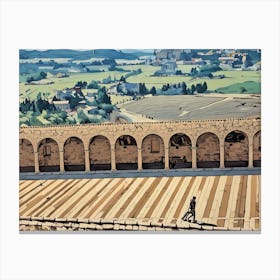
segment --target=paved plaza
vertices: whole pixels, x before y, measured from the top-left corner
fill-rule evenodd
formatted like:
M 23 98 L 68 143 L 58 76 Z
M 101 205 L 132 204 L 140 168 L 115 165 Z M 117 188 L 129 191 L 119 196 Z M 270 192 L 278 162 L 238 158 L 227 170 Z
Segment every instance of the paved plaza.
M 219 176 L 189 176 L 157 177 L 99 178 L 46 179 L 28 180 L 20 180 L 19 190 L 20 218 L 20 230 L 144 230 L 221 230 L 245 230 L 256 231 L 260 230 L 260 175 L 223 175 Z M 181 218 L 188 209 L 190 200 L 193 196 L 197 196 L 196 217 L 198 223 L 184 222 Z

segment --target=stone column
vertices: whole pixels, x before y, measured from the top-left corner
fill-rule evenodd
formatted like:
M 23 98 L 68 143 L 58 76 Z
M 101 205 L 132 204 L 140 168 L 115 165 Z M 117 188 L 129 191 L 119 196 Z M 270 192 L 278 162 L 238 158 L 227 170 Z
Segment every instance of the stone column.
M 115 147 L 111 147 L 111 171 L 116 171 L 116 166 L 115 151 Z
M 164 168 L 165 170 L 169 170 L 169 147 L 168 147 L 166 148 L 165 149 L 165 167 Z
M 196 155 L 197 151 L 197 147 L 196 146 L 192 146 L 192 168 L 195 169 L 197 168 L 197 161 L 196 163 L 197 159 L 197 153 Z
M 60 173 L 64 173 L 65 172 L 64 165 L 64 150 L 60 150 L 59 152 L 60 158 Z
M 224 161 L 224 143 L 220 144 L 220 168 L 225 168 Z
M 139 146 L 138 149 L 138 170 L 142 170 L 143 169 L 142 166 L 142 150 Z
M 85 172 L 90 172 L 90 166 L 89 155 L 89 151 L 87 148 L 85 151 Z
M 40 173 L 39 166 L 39 162 L 38 153 L 36 150 L 34 153 L 34 161 L 35 173 Z
M 248 147 L 249 149 L 248 154 L 249 152 L 248 157 L 248 166 L 249 168 L 253 168 L 253 138 L 250 137 L 249 140 L 249 147 Z

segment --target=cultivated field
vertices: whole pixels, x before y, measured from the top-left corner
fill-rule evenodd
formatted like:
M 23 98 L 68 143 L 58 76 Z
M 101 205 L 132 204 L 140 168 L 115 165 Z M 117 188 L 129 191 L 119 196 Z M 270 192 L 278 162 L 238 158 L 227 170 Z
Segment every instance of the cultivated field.
M 261 106 L 260 97 L 247 95 L 243 95 L 239 97 L 235 97 L 230 95 L 218 94 L 204 94 L 192 96 L 185 95 L 169 96 L 151 96 L 137 101 L 133 101 L 119 106 L 130 112 L 154 118 L 156 120 L 186 120 L 209 119 L 218 119 L 238 117 L 260 116 L 261 112 Z

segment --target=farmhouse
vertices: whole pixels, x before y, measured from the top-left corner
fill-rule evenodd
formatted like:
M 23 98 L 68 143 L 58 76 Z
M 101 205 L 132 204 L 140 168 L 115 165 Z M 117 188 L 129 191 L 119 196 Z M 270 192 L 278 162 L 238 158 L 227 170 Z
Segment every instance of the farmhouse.
M 72 89 L 70 89 L 66 88 L 68 89 L 58 90 L 57 90 L 55 95 L 57 99 L 62 99 L 62 100 L 66 98 L 66 97 L 70 97 L 72 93 Z
M 63 100 L 59 101 L 53 101 L 53 105 L 57 108 L 56 109 L 63 111 L 69 111 L 70 109 L 70 107 L 69 100 Z
M 176 72 L 177 65 L 175 61 L 168 61 L 164 62 L 161 66 L 161 74 L 170 75 L 174 75 Z

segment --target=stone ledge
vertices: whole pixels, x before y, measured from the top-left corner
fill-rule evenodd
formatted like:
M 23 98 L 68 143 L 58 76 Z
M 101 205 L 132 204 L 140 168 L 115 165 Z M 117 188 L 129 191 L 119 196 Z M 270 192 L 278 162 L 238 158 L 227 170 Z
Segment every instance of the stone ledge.
M 149 222 L 145 220 L 138 220 L 134 219 L 124 220 L 104 220 L 98 219 L 94 220 L 82 219 L 67 219 L 55 218 L 53 219 L 47 218 L 43 220 L 41 217 L 33 217 L 29 219 L 29 217 L 20 217 L 19 223 L 19 227 L 20 231 L 59 231 L 68 230 L 72 231 L 79 230 L 85 230 L 89 231 L 96 230 L 108 230 L 115 231 L 113 230 L 140 231 L 187 231 L 191 230 L 212 231 L 248 231 L 253 232 L 258 230 L 250 229 L 245 229 L 238 227 L 227 228 L 223 227 L 218 227 L 211 225 L 202 225 L 194 223 L 183 222 L 177 223 L 179 224 L 167 223 Z M 72 220 L 71 222 L 68 220 Z

